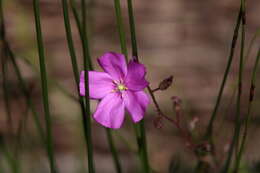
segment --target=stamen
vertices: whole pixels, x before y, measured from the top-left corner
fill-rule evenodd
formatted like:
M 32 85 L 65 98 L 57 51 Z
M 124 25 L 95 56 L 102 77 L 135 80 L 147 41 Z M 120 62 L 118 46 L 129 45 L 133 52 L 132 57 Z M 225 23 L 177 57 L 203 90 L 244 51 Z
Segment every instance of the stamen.
M 121 91 L 126 90 L 128 88 L 122 84 L 118 84 L 117 87 L 118 90 Z
M 127 90 L 128 89 L 123 83 L 120 79 L 119 81 L 114 80 L 113 82 L 116 86 L 114 90 L 112 90 L 112 92 L 121 91 Z

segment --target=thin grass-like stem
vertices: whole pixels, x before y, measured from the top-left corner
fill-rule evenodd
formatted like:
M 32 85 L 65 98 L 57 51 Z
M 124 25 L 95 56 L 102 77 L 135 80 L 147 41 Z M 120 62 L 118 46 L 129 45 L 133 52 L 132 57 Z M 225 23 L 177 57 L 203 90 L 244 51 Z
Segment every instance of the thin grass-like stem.
M 146 136 L 145 125 L 145 121 L 141 119 L 140 123 L 137 124 L 135 128 L 136 129 L 138 148 L 139 155 L 142 163 L 142 168 L 144 173 L 150 173 L 151 171 L 149 164 L 148 154 L 147 147 Z M 135 24 L 133 8 L 132 0 L 127 0 L 128 9 L 129 21 L 130 30 L 131 36 L 132 54 L 134 60 L 138 62 L 139 62 L 138 51 L 136 37 Z
M 80 35 L 80 38 L 83 38 L 82 34 L 81 23 L 78 12 L 77 11 L 76 4 L 75 0 L 70 0 L 70 4 L 73 14 L 77 27 L 79 35 Z M 81 41 L 83 41 L 82 39 Z
M 118 30 L 120 42 L 121 48 L 121 52 L 125 55 L 126 61 L 127 59 L 127 54 L 128 56 L 127 49 L 126 36 L 124 28 L 123 20 L 121 10 L 120 0 L 114 0 L 114 5 L 116 17 L 117 28 Z
M 29 95 L 29 92 L 26 87 L 25 83 L 23 79 L 19 68 L 16 62 L 16 58 L 10 47 L 8 42 L 6 38 L 5 31 L 4 15 L 2 14 L 4 13 L 3 8 L 2 0 L 0 0 L 0 18 L 1 24 L 0 28 L 1 32 L 1 42 L 4 50 L 6 54 L 6 58 L 9 57 L 14 68 L 14 71 L 18 79 L 19 85 L 23 94 L 24 94 L 25 98 L 28 108 L 32 111 L 33 117 L 33 119 L 35 122 L 36 127 L 38 132 L 39 132 L 41 141 L 43 142 L 46 147 L 46 145 L 45 138 L 43 128 L 42 128 L 39 120 L 38 115 L 36 111 L 34 105 L 33 107 L 32 101 Z M 17 140 L 17 146 L 19 143 L 20 135 L 18 135 Z M 19 164 L 17 159 L 15 159 L 15 161 L 14 165 L 18 165 Z M 21 134 L 21 131 L 18 131 L 18 133 Z
M 33 7 L 35 23 L 37 42 L 38 50 L 40 66 L 41 78 L 43 104 L 44 108 L 45 117 L 46 133 L 46 140 L 48 148 L 48 151 L 47 151 L 50 164 L 50 168 L 52 173 L 58 173 L 55 161 L 53 146 L 52 127 L 49 105 L 48 87 L 47 74 L 45 62 L 45 57 L 43 41 L 41 28 L 40 9 L 39 0 L 33 0 Z
M 109 145 L 110 149 L 110 150 L 112 154 L 115 166 L 116 172 L 118 173 L 122 173 L 122 170 L 118 155 L 118 153 L 115 146 L 111 130 L 112 129 L 106 128 L 106 132 Z
M 81 37 L 83 53 L 83 60 L 85 73 L 84 78 L 85 76 L 85 95 L 84 99 L 85 103 L 86 115 L 82 115 L 83 120 L 84 132 L 87 144 L 88 164 L 89 173 L 95 173 L 95 170 L 93 152 L 92 134 L 91 121 L 90 103 L 89 96 L 89 90 L 88 71 L 92 69 L 91 57 L 90 55 L 88 39 L 87 32 L 87 26 L 86 19 L 87 21 L 86 10 L 86 0 L 81 0 L 82 15 L 82 28 L 80 36 Z
M 13 173 L 18 173 L 20 172 L 20 168 L 17 161 L 16 160 L 16 159 L 12 153 L 8 151 L 8 149 L 7 145 L 4 140 L 2 136 L 0 136 L 0 150 L 1 156 L 4 156 L 7 161 L 7 162 L 9 165 L 12 172 Z
M 260 49 L 259 47 L 256 59 L 254 65 L 251 80 L 251 85 L 249 93 L 249 102 L 246 116 L 245 125 L 245 126 L 242 139 L 240 148 L 239 149 L 238 156 L 237 158 L 235 167 L 234 171 L 235 173 L 238 172 L 239 167 L 242 155 L 244 150 L 245 150 L 245 146 L 248 132 L 249 124 L 251 116 L 251 112 L 254 98 L 255 86 L 256 75 L 258 64 L 259 66 L 260 53 Z
M 71 27 L 69 15 L 68 4 L 67 0 L 62 0 L 63 10 L 64 21 L 66 33 L 67 41 L 70 54 L 71 60 L 74 76 L 75 84 L 76 84 L 79 98 L 79 102 L 81 109 L 83 118 L 83 122 L 84 130 L 85 141 L 87 145 L 88 156 L 89 172 L 94 172 L 93 152 L 91 135 L 91 131 L 89 128 L 91 120 L 84 117 L 86 116 L 90 117 L 90 114 L 89 105 L 85 105 L 88 107 L 88 113 L 84 105 L 84 101 L 82 96 L 80 96 L 79 87 L 78 88 L 79 82 L 79 73 L 77 61 L 76 52 L 74 46 L 71 29 Z M 89 103 L 90 102 L 86 103 L 89 104 Z
M 205 137 L 208 139 L 212 137 L 213 130 L 213 126 L 217 113 L 220 103 L 223 93 L 224 89 L 227 79 L 230 69 L 233 59 L 238 35 L 241 22 L 242 16 L 242 12 L 241 8 L 240 8 L 236 23 L 234 30 L 233 36 L 231 44 L 231 48 L 230 51 L 226 68 L 224 74 L 222 82 L 220 88 L 217 98 L 216 103 L 213 110 L 210 121 L 209 122 L 206 133 Z
M 241 36 L 241 40 L 240 55 L 239 66 L 238 85 L 237 99 L 236 106 L 236 116 L 235 125 L 234 134 L 232 138 L 231 146 L 230 146 L 228 154 L 227 159 L 224 166 L 223 173 L 227 173 L 229 170 L 230 165 L 232 160 L 232 156 L 235 148 L 236 146 L 238 149 L 239 144 L 239 140 L 241 127 L 241 120 L 240 116 L 241 110 L 241 104 L 242 88 L 243 76 L 244 58 L 244 54 L 245 34 L 245 26 L 246 22 L 245 9 L 245 0 L 241 0 L 241 9 L 242 23 Z M 239 167 L 236 166 L 239 166 L 236 157 L 235 163 L 235 167 L 237 167 L 234 171 Z

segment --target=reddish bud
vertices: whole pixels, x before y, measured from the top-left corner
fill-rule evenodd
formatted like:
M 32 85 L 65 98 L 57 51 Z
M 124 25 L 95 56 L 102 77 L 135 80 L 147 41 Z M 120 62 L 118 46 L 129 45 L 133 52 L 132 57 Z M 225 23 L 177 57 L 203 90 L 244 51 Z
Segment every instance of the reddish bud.
M 169 88 L 172 84 L 173 80 L 173 76 L 171 76 L 165 79 L 160 83 L 158 88 L 161 90 L 165 90 Z

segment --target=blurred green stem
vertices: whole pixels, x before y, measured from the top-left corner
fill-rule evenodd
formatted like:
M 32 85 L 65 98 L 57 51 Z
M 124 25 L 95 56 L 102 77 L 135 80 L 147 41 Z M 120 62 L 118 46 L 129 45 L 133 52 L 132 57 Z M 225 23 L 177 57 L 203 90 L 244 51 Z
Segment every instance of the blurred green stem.
M 57 173 L 57 170 L 54 156 L 52 130 L 52 125 L 49 107 L 48 88 L 47 75 L 45 63 L 45 58 L 43 41 L 41 27 L 40 13 L 40 9 L 39 0 L 33 0 L 33 6 L 35 23 L 36 33 L 38 48 L 39 60 L 40 64 L 41 78 L 42 89 L 43 103 L 45 115 L 45 120 L 46 130 L 47 134 L 46 139 L 48 147 L 48 151 L 47 151 L 49 159 L 51 172 L 53 173 Z
M 120 0 L 114 0 L 114 5 L 116 17 L 117 28 L 118 30 L 120 42 L 121 48 L 121 52 L 125 55 L 126 61 L 127 59 L 127 55 L 128 55 L 127 51 L 126 34 L 125 35 L 123 20 L 121 10 Z
M 5 32 L 4 19 L 3 4 L 2 0 L 0 0 L 0 49 L 1 63 L 2 81 L 2 85 L 4 101 L 6 114 L 7 115 L 6 122 L 7 120 L 6 124 L 8 125 L 10 132 L 12 132 L 13 127 L 11 111 L 11 107 L 9 97 L 8 85 L 7 76 L 7 69 L 8 65 L 7 62 L 7 58 L 8 54 L 4 44 L 5 40 Z
M 36 111 L 35 112 L 35 107 L 33 106 L 32 101 L 30 97 L 24 81 L 21 74 L 20 70 L 16 62 L 16 59 L 13 52 L 12 51 L 6 38 L 4 30 L 5 30 L 4 19 L 3 11 L 2 0 L 0 0 L 0 14 L 1 28 L 0 26 L 1 34 L 1 41 L 3 48 L 6 53 L 6 58 L 9 57 L 13 65 L 15 71 L 14 71 L 18 79 L 19 83 L 19 85 L 25 97 L 25 98 L 28 108 L 30 108 L 33 114 L 33 117 L 38 131 L 40 135 L 41 139 L 44 144 L 46 144 L 44 136 L 44 132 L 42 128 Z M 17 145 L 21 142 L 19 140 L 20 138 L 18 134 Z M 18 131 L 18 133 L 21 134 L 21 131 Z M 17 158 L 16 160 L 15 158 L 16 162 L 18 162 Z
M 146 139 L 145 122 L 144 120 L 141 120 L 140 123 L 139 123 L 135 125 L 136 133 L 138 148 L 139 155 L 142 163 L 142 168 L 144 173 L 149 173 L 151 172 L 149 164 L 148 156 Z M 132 53 L 133 59 L 139 63 L 138 52 L 136 37 L 135 25 L 133 8 L 132 1 L 133 0 L 127 0 L 128 9 L 129 21 L 131 37 Z M 149 85 L 148 88 L 149 92 L 150 91 L 149 89 Z M 119 17 L 118 17 L 119 19 L 121 18 Z M 122 49 L 123 51 L 123 46 Z
M 239 29 L 242 17 L 242 11 L 241 6 L 240 8 L 236 23 L 234 30 L 233 36 L 231 44 L 230 54 L 229 55 L 227 65 L 224 74 L 222 82 L 220 88 L 217 98 L 215 106 L 212 113 L 211 118 L 208 125 L 206 133 L 205 138 L 210 140 L 211 141 L 213 130 L 213 126 L 217 113 L 220 103 L 223 93 L 224 89 L 227 79 L 230 69 L 233 59 L 234 54 L 237 41 L 238 33 L 239 33 Z
M 260 54 L 260 49 L 259 47 L 257 55 L 253 69 L 251 80 L 251 85 L 249 93 L 249 101 L 248 108 L 246 116 L 246 119 L 244 123 L 245 123 L 245 127 L 242 139 L 241 144 L 238 155 L 235 166 L 235 168 L 234 172 L 237 173 L 238 171 L 241 159 L 245 146 L 247 136 L 248 132 L 249 121 L 250 121 L 252 105 L 254 97 L 255 88 L 255 84 L 257 68 L 259 64 Z
M 4 155 L 7 161 L 10 166 L 12 173 L 18 173 L 20 172 L 19 165 L 17 163 L 16 159 L 8 150 L 8 148 L 4 140 L 3 141 L 3 137 L 0 133 L 0 145 L 1 157 L 3 154 L 3 157 Z
M 90 125 L 91 126 L 90 114 L 89 105 L 89 100 L 86 104 L 87 108 L 87 111 L 84 105 L 84 100 L 82 96 L 80 96 L 79 87 L 78 88 L 79 82 L 79 73 L 77 61 L 76 54 L 73 42 L 71 27 L 68 9 L 68 5 L 67 0 L 62 0 L 63 9 L 64 21 L 66 33 L 67 41 L 70 54 L 73 71 L 74 75 L 75 83 L 76 84 L 79 98 L 79 101 L 81 108 L 83 120 L 84 131 L 85 141 L 87 145 L 88 156 L 89 172 L 95 172 L 94 167 L 93 153 L 91 131 Z M 90 65 L 90 58 L 88 54 L 88 62 Z M 83 39 L 81 34 L 81 38 L 83 42 Z M 88 118 L 84 116 L 88 116 L 90 118 Z M 86 52 L 83 54 L 86 55 Z M 86 61 L 84 62 L 85 66 Z M 85 99 L 88 100 L 88 98 Z
M 85 96 L 84 98 L 86 111 L 86 115 L 83 115 L 83 122 L 85 134 L 86 142 L 87 142 L 88 162 L 89 173 L 94 173 L 95 171 L 94 160 L 93 153 L 92 134 L 91 121 L 90 102 L 89 98 L 88 71 L 92 69 L 91 58 L 90 54 L 89 47 L 87 32 L 87 26 L 86 19 L 87 21 L 86 12 L 86 0 L 81 0 L 82 16 L 82 34 L 80 35 L 82 42 L 83 55 L 83 59 L 85 75 L 84 74 L 85 80 Z
M 89 66 L 89 70 L 93 70 L 93 68 L 90 56 L 89 55 L 88 47 L 87 47 L 86 51 L 84 48 L 87 44 L 88 45 L 87 38 L 88 40 L 86 30 L 87 30 L 86 25 L 86 9 L 83 9 L 82 12 L 82 25 L 80 22 L 79 16 L 76 9 L 76 5 L 74 0 L 71 0 L 71 5 L 74 17 L 77 25 L 78 31 L 80 35 L 83 46 L 83 56 L 85 53 L 88 57 Z M 113 139 L 112 132 L 110 129 L 106 128 L 105 127 L 110 150 L 112 154 L 113 159 L 117 173 L 121 173 L 122 171 L 122 170 L 119 159 L 117 150 L 116 149 Z M 81 3 L 81 5 L 85 7 L 86 5 L 84 0 L 82 0 Z M 86 78 L 85 80 L 85 86 L 88 85 L 88 81 L 86 84 Z M 86 64 L 86 62 L 83 63 L 85 64 L 84 67 Z M 87 75 L 84 76 L 87 77 Z
M 122 171 L 121 165 L 119 160 L 117 150 L 116 150 L 112 134 L 111 129 L 107 128 L 106 127 L 106 132 L 108 141 L 110 148 L 113 158 L 115 165 L 116 171 L 117 173 L 121 173 Z
M 223 173 L 227 173 L 229 170 L 230 165 L 231 163 L 233 152 L 236 146 L 239 146 L 239 140 L 241 125 L 241 120 L 240 115 L 241 109 L 240 111 L 241 104 L 242 86 L 243 79 L 244 55 L 244 51 L 245 33 L 245 26 L 246 22 L 245 11 L 245 0 L 241 0 L 241 8 L 242 22 L 241 41 L 240 54 L 239 69 L 238 84 L 238 88 L 236 108 L 236 116 L 234 134 L 232 140 L 231 146 L 230 146 L 227 159 L 225 164 L 224 166 Z M 238 163 L 236 158 L 235 165 L 238 166 L 240 166 L 236 163 Z M 238 169 L 238 167 L 234 169 Z

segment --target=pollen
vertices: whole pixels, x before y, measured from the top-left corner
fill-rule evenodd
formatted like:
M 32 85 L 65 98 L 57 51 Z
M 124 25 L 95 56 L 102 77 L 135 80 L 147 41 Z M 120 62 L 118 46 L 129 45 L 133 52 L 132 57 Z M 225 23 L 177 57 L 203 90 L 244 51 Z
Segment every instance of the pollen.
M 118 90 L 120 91 L 127 90 L 127 87 L 122 84 L 118 84 L 117 87 Z

